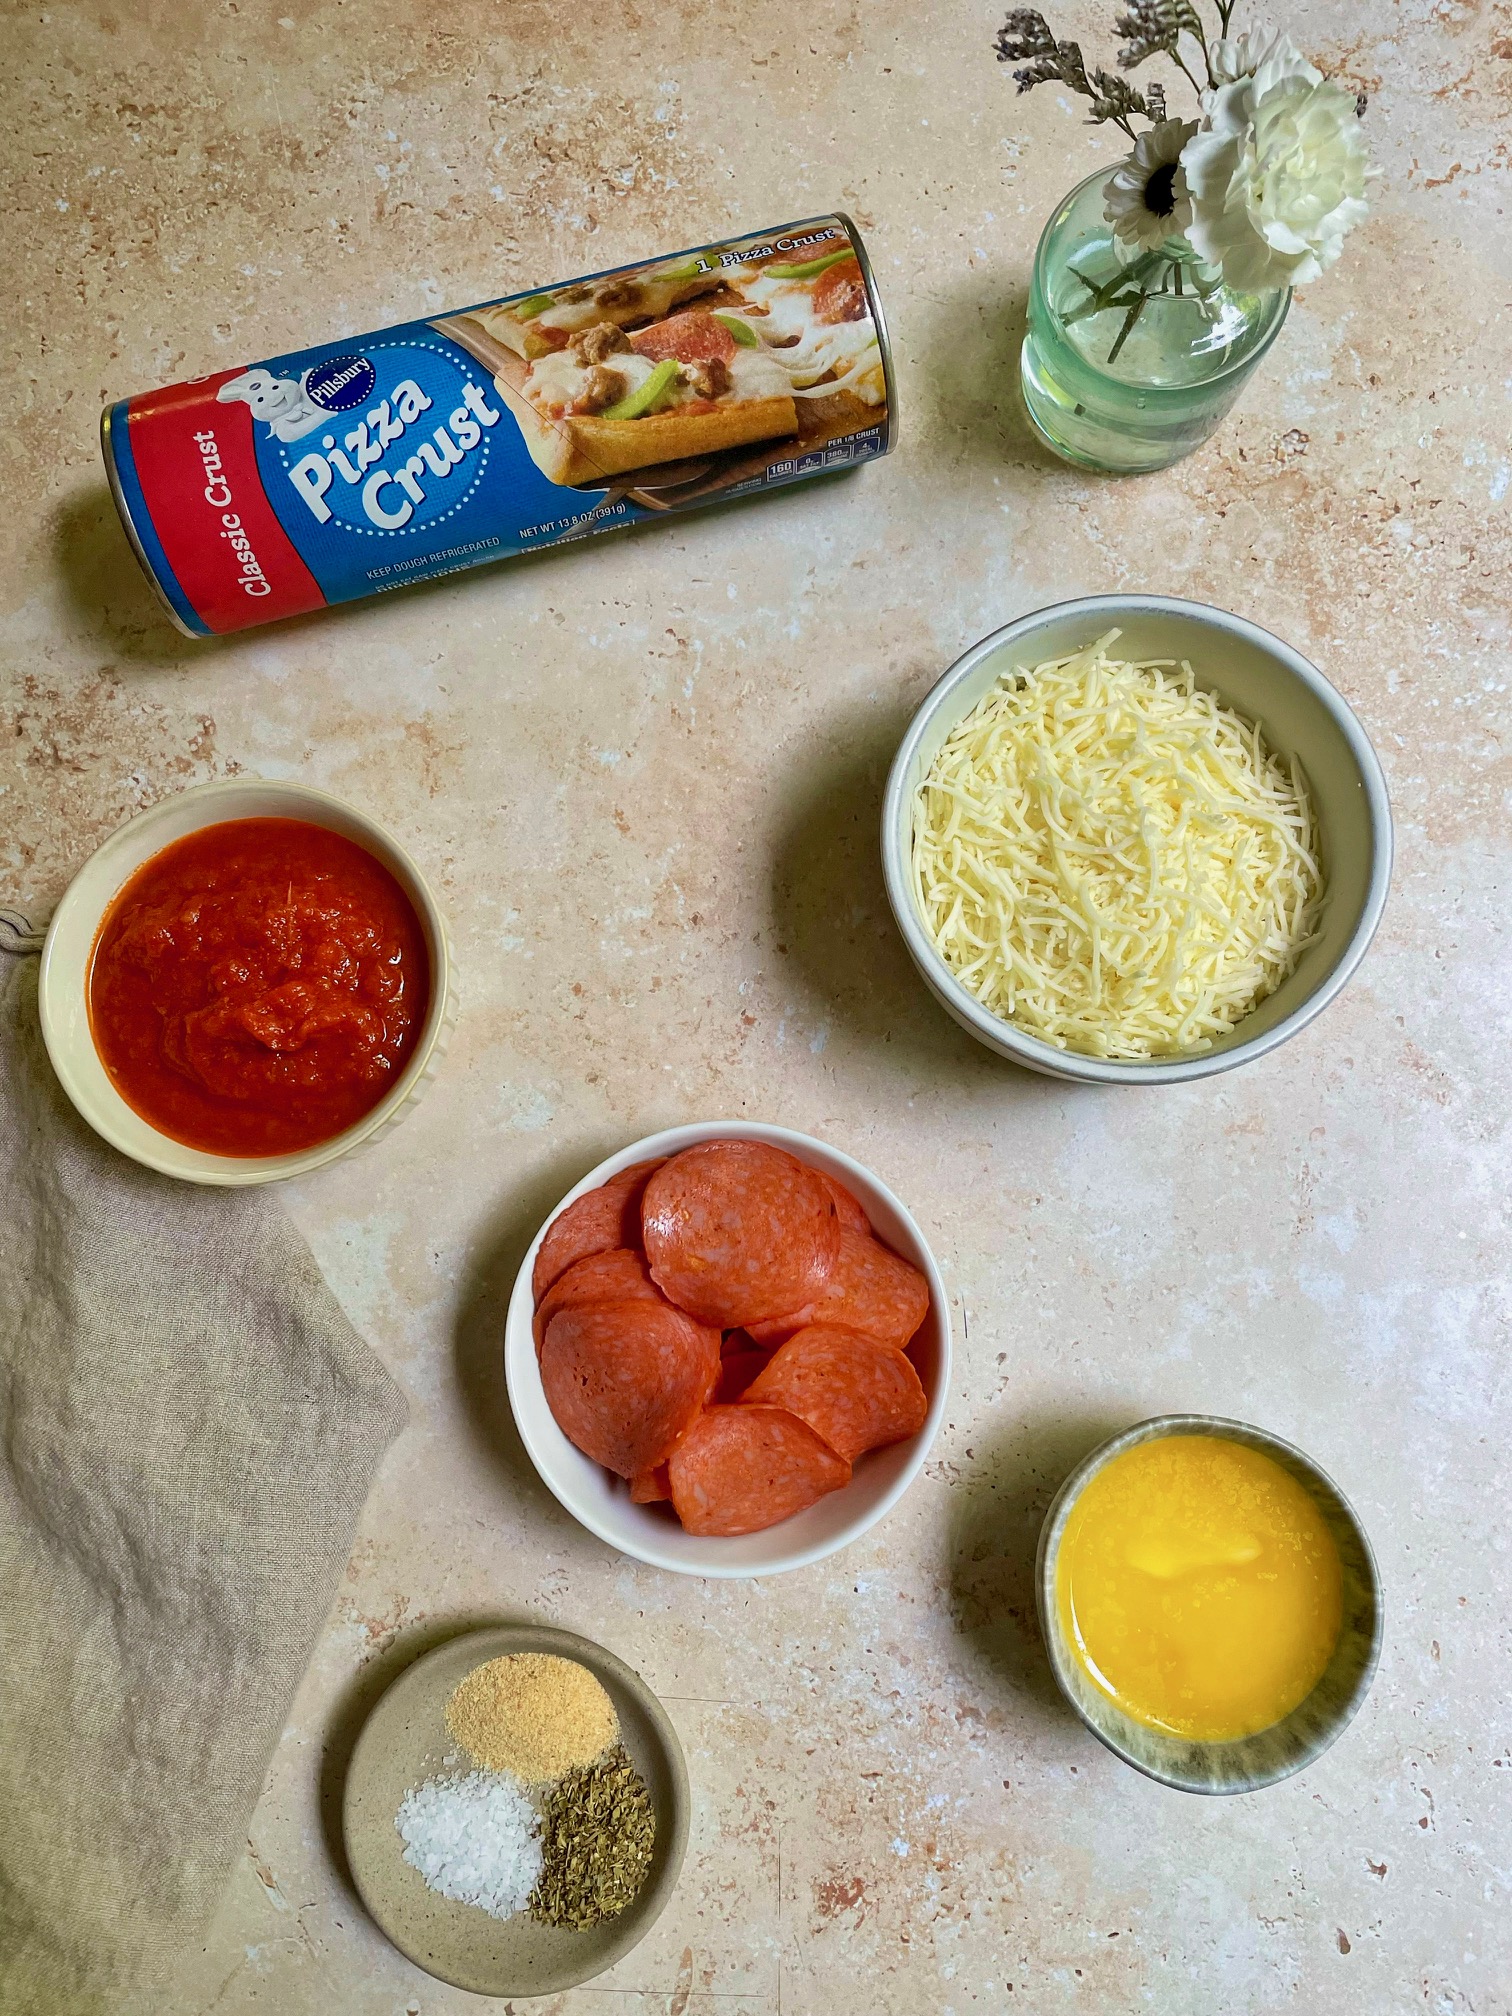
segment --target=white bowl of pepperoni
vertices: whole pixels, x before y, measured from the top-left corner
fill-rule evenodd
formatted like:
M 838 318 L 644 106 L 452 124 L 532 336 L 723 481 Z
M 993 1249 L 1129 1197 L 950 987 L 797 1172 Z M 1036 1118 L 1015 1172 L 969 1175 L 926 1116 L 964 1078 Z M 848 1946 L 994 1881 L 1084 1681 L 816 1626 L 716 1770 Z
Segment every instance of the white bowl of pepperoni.
M 836 1148 L 787 1129 L 747 1122 L 709 1122 L 671 1129 L 633 1144 L 586 1175 L 545 1223 L 522 1263 L 506 1317 L 505 1368 L 514 1421 L 546 1486 L 582 1524 L 625 1555 L 678 1573 L 745 1578 L 813 1564 L 850 1543 L 888 1513 L 921 1469 L 944 1412 L 951 1358 L 948 1305 L 936 1261 L 906 1207 L 872 1174 Z

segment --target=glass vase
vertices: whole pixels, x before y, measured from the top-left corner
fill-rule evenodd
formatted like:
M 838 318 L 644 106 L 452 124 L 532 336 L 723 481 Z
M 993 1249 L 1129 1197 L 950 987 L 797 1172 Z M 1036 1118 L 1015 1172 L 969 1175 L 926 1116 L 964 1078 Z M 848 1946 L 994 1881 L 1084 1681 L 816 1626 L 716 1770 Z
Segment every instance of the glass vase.
M 1234 291 L 1178 237 L 1141 256 L 1118 246 L 1103 215 L 1106 168 L 1071 190 L 1047 224 L 1037 248 L 1021 362 L 1022 389 L 1031 422 L 1051 450 L 1071 463 L 1107 473 L 1130 474 L 1158 469 L 1179 460 L 1214 433 L 1281 329 L 1292 298 L 1288 289 L 1259 294 Z

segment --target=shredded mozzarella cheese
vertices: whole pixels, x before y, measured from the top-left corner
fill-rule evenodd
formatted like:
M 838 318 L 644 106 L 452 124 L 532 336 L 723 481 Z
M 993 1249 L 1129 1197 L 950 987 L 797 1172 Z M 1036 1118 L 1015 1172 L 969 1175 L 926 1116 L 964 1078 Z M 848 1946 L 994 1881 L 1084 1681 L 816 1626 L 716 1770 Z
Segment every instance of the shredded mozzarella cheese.
M 1079 654 L 1006 675 L 949 735 L 916 793 L 912 865 L 918 912 L 954 976 L 988 1009 L 1058 1048 L 1110 1059 L 1145 1060 L 1206 1051 L 1283 982 L 1315 935 L 1324 889 L 1314 820 L 1300 768 L 1283 765 L 1249 724 L 1197 686 L 1189 663 L 1112 659 L 1115 629 Z

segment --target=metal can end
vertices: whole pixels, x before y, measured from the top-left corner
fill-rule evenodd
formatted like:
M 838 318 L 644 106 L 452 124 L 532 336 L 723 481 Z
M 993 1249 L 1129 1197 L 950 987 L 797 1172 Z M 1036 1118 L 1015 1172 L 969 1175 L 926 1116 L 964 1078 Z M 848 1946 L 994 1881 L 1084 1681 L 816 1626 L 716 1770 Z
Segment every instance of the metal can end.
M 127 424 L 124 402 L 115 402 L 102 408 L 100 424 L 101 450 L 110 491 L 130 547 L 162 609 L 176 629 L 184 636 L 197 640 L 209 633 L 192 628 L 174 606 L 147 554 L 123 487 L 117 461 L 114 432 L 117 415 L 123 429 Z

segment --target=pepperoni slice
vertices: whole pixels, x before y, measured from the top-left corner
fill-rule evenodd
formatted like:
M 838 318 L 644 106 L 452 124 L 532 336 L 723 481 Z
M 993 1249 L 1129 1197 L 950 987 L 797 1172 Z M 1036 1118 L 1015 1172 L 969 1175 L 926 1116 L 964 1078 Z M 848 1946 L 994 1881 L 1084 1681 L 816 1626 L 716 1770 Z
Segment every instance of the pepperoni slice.
M 813 1319 L 812 1305 L 803 1310 L 787 1316 L 772 1319 L 767 1322 L 753 1322 L 749 1329 L 752 1340 L 758 1347 L 769 1351 L 779 1346 Z
M 664 1298 L 651 1279 L 644 1254 L 637 1249 L 619 1248 L 588 1255 L 570 1266 L 547 1290 L 533 1318 L 533 1328 L 538 1358 L 547 1327 L 559 1308 L 595 1302 L 642 1299 L 660 1303 Z
M 589 1457 L 629 1479 L 663 1461 L 707 1400 L 719 1371 L 719 1337 L 663 1302 L 624 1300 L 559 1308 L 547 1327 L 541 1355 L 541 1381 L 553 1415 L 567 1437 Z
M 929 1286 L 922 1273 L 871 1236 L 843 1227 L 839 1234 L 839 1255 L 821 1293 L 785 1316 L 746 1325 L 754 1341 L 765 1349 L 777 1345 L 812 1323 L 838 1324 L 900 1348 L 906 1346 L 929 1311 Z
M 695 1422 L 668 1460 L 668 1473 L 674 1507 L 684 1527 L 692 1534 L 732 1536 L 761 1530 L 792 1516 L 849 1481 L 852 1468 L 806 1424 L 782 1407 L 745 1404 L 709 1407 Z
M 632 1503 L 643 1504 L 669 1501 L 671 1493 L 667 1462 L 663 1462 L 650 1469 L 640 1473 L 630 1480 L 630 1495 Z
M 871 1234 L 872 1227 L 866 1212 L 850 1190 L 836 1178 L 821 1170 L 815 1171 L 829 1193 L 838 1219 L 842 1225 L 860 1233 Z
M 736 354 L 738 346 L 732 333 L 710 313 L 698 310 L 687 310 L 635 332 L 630 337 L 631 344 L 639 354 L 654 361 L 673 359 L 682 362 L 730 362 Z
M 567 1206 L 549 1226 L 538 1250 L 532 1274 L 532 1290 L 537 1306 L 551 1285 L 574 1263 L 591 1254 L 640 1244 L 639 1217 L 640 1203 L 648 1176 L 662 1165 L 659 1159 L 629 1167 Z
M 674 1303 L 701 1321 L 725 1327 L 748 1325 L 813 1302 L 827 1281 L 842 1238 L 829 1193 L 816 1173 L 780 1149 L 752 1140 L 725 1140 L 696 1144 L 658 1169 L 647 1185 L 643 1207 L 644 1242 L 653 1278 Z
M 842 1228 L 836 1266 L 815 1303 L 815 1320 L 857 1329 L 885 1343 L 905 1347 L 928 1315 L 931 1293 L 925 1275 L 873 1237 Z
M 823 325 L 833 325 L 861 319 L 868 313 L 868 307 L 864 281 L 859 263 L 853 256 L 827 268 L 816 280 L 813 291 L 815 319 Z
M 766 1369 L 770 1361 L 769 1354 L 756 1348 L 742 1351 L 727 1352 L 722 1356 L 720 1371 L 713 1397 L 714 1402 L 720 1404 L 732 1404 L 743 1396 L 751 1385 Z
M 907 1438 L 919 1432 L 927 1415 L 927 1397 L 914 1367 L 902 1351 L 861 1334 L 827 1324 L 806 1327 L 779 1348 L 746 1391 L 746 1402 L 780 1405 L 804 1421 L 841 1456 L 852 1462 L 866 1452 Z

